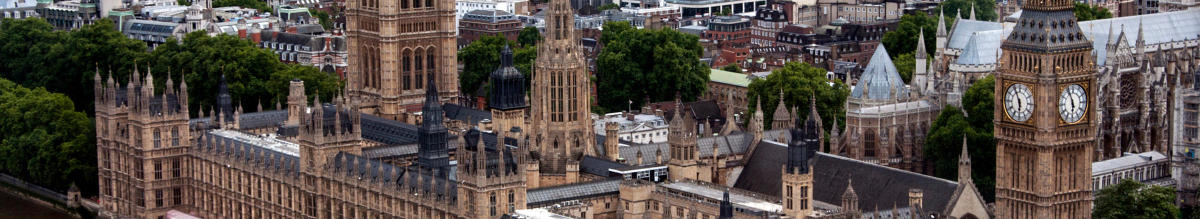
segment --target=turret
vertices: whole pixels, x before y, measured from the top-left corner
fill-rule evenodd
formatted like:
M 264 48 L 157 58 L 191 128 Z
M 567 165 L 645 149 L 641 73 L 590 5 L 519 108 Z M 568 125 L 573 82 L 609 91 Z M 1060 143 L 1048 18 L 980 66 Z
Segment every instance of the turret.
M 446 142 L 447 130 L 443 124 L 444 113 L 439 101 L 437 85 L 433 77 L 429 77 L 427 86 L 425 103 L 422 109 L 423 119 L 422 123 L 418 131 L 418 163 L 422 168 L 426 168 L 435 171 L 438 177 L 446 177 L 449 169 L 449 159 Z
M 305 112 L 305 107 L 307 104 L 307 98 L 304 92 L 304 82 L 298 79 L 294 79 L 289 82 L 288 109 L 288 117 L 284 125 L 298 125 L 301 117 Z
M 607 158 L 613 161 L 617 161 L 619 157 L 619 147 L 618 143 L 619 135 L 618 137 L 619 125 L 614 122 L 609 122 L 605 124 L 605 137 L 604 145 Z
M 718 219 L 733 219 L 733 208 L 730 197 L 728 187 L 724 192 L 722 201 L 720 205 L 720 209 Z
M 783 90 L 780 88 L 779 97 L 779 102 L 773 114 L 773 118 L 772 129 L 786 129 L 791 128 L 793 121 L 792 117 L 790 112 L 788 112 Z

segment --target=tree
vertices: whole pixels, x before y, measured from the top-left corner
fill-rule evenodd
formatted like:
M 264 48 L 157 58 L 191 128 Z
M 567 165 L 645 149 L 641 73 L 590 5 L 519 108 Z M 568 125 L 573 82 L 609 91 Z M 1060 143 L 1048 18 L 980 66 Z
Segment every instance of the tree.
M 312 66 L 288 65 L 283 69 L 271 73 L 269 82 L 267 80 L 268 89 L 276 101 L 280 101 L 285 106 L 291 80 L 298 79 L 304 82 L 306 96 L 311 100 L 320 91 L 320 96 L 325 96 L 332 97 L 340 92 L 343 85 L 336 75 L 323 72 Z M 263 108 L 272 107 L 270 102 L 264 102 Z
M 831 129 L 833 120 L 844 121 L 844 113 L 843 104 L 850 92 L 848 87 L 839 80 L 829 82 L 825 77 L 826 70 L 801 62 L 789 62 L 783 67 L 772 72 L 765 80 L 757 78 L 751 80 L 748 90 L 749 109 L 755 109 L 757 102 L 761 99 L 764 121 L 773 121 L 773 111 L 778 107 L 780 91 L 784 92 L 786 107 L 790 110 L 794 107 L 800 110 L 794 113 L 802 119 L 807 117 L 810 98 L 814 95 L 817 101 L 817 108 L 823 122 L 822 126 L 827 130 Z M 770 122 L 766 122 L 765 128 L 771 129 Z
M 1096 6 L 1088 5 L 1090 4 L 1076 2 L 1074 8 L 1074 12 L 1079 22 L 1080 21 L 1084 21 L 1102 19 L 1112 18 L 1112 14 L 1105 8 Z
M 327 31 L 332 29 L 333 27 L 333 22 L 329 14 L 324 11 L 322 11 L 315 9 L 309 9 L 310 14 L 314 17 L 318 18 L 319 23 L 323 28 L 327 30 Z
M 905 53 L 899 55 L 893 60 L 894 64 L 903 80 L 906 83 L 910 82 L 913 75 L 916 61 L 913 53 Z
M 183 6 L 190 6 L 191 4 L 191 2 L 187 0 L 177 0 L 177 4 Z
M 926 137 L 923 154 L 932 164 L 934 176 L 949 180 L 957 180 L 958 161 L 961 151 L 963 137 L 966 136 L 968 143 L 968 149 L 972 163 L 972 178 L 982 196 L 989 201 L 994 200 L 995 172 L 995 141 L 992 131 L 992 116 L 994 80 L 991 75 L 974 83 L 963 96 L 963 109 L 951 106 L 945 107 L 933 123 Z M 967 115 L 963 114 L 964 108 Z
M 1147 185 L 1128 179 L 1124 179 L 1120 183 L 1100 190 L 1096 196 L 1094 208 L 1091 217 L 1101 219 L 1126 218 L 1177 218 L 1180 214 L 1180 210 L 1174 203 L 1176 196 L 1175 191 L 1170 187 Z
M 732 14 L 732 12 L 730 8 L 725 8 L 723 7 L 721 11 L 716 14 L 719 16 L 727 16 Z
M 740 73 L 742 72 L 742 68 L 741 68 L 736 64 L 730 64 L 721 68 L 721 70 L 738 73 Z
M 617 4 L 609 3 L 607 4 L 605 4 L 598 7 L 597 10 L 602 11 L 613 9 L 619 9 L 619 7 Z
M 96 147 L 92 121 L 83 113 L 75 111 L 72 101 L 64 94 L 52 93 L 43 88 L 29 89 L 7 80 L 0 78 L 0 171 L 29 182 L 61 192 L 65 192 L 70 184 L 75 183 L 84 194 L 91 195 L 96 193 L 97 186 L 96 165 Z
M 260 13 L 269 12 L 273 12 L 272 8 L 264 1 L 256 0 L 215 0 L 212 2 L 213 8 L 218 7 L 239 6 L 245 8 L 253 9 L 257 9 Z
M 63 93 L 77 103 L 77 110 L 90 112 L 93 106 L 92 79 L 97 68 L 115 73 L 118 79 L 127 79 L 135 61 L 145 61 L 146 44 L 141 41 L 128 38 L 117 30 L 110 20 L 104 19 L 69 32 L 53 31 L 53 27 L 40 18 L 16 20 L 7 19 L 0 23 L 0 59 L 6 60 L 0 67 L 0 76 L 26 87 L 44 87 L 49 91 Z
M 912 54 L 916 50 L 917 40 L 921 30 L 924 30 L 925 43 L 927 52 L 931 52 L 936 51 L 936 32 L 937 20 L 936 16 L 927 16 L 922 13 L 903 14 L 895 30 L 885 33 L 882 42 L 893 59 L 898 59 L 899 55 L 904 54 Z
M 947 17 L 953 17 L 957 15 L 961 16 L 961 18 L 966 19 L 970 18 L 971 8 L 974 7 L 976 15 L 976 20 L 991 21 L 995 21 L 997 17 L 996 12 L 994 8 L 996 4 L 994 0 L 946 0 L 939 4 L 940 9 L 944 12 Z M 948 23 L 947 28 L 951 27 L 950 23 Z M 948 22 L 954 19 L 947 19 Z
M 697 36 L 686 34 L 670 29 L 635 29 L 627 22 L 610 22 L 603 25 L 601 36 L 601 42 L 604 46 L 596 61 L 597 69 L 596 77 L 597 103 L 600 109 L 614 109 L 639 108 L 648 97 L 652 101 L 663 101 L 675 99 L 677 93 L 681 95 L 684 101 L 694 100 L 701 95 L 706 88 L 710 68 L 699 60 L 703 50 Z
M 543 39 L 540 35 L 539 30 L 535 27 L 530 26 L 524 28 L 519 32 L 517 41 L 521 47 L 526 47 L 538 45 L 536 44 Z
M 533 61 L 536 57 L 537 53 L 535 44 L 530 44 L 526 47 L 517 47 L 515 42 L 509 41 L 503 37 L 498 35 L 492 35 L 488 36 L 484 36 L 458 51 L 458 61 L 463 64 L 463 71 L 459 75 L 460 88 L 465 92 L 473 92 L 485 86 L 489 78 L 490 73 L 494 71 L 499 67 L 500 59 L 500 53 L 507 44 L 514 52 L 514 67 L 518 69 L 526 78 L 526 86 L 529 86 L 529 80 L 531 80 L 530 71 Z M 482 94 L 486 96 L 488 91 L 485 89 Z

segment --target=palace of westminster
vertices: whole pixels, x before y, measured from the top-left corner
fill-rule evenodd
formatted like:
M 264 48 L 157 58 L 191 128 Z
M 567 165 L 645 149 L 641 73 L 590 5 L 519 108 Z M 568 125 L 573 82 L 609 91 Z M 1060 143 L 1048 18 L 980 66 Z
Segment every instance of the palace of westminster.
M 286 104 L 247 113 L 232 100 L 222 77 L 217 100 L 210 110 L 190 118 L 187 82 L 167 79 L 164 88 L 156 89 L 152 73 L 135 70 L 125 84 L 95 72 L 95 113 L 102 215 L 120 218 L 161 218 L 175 211 L 206 218 L 753 218 L 1089 218 L 1096 184 L 1092 176 L 1093 162 L 1151 150 L 1172 156 L 1172 133 L 1197 129 L 1196 115 L 1190 115 L 1191 126 L 1172 123 L 1181 105 L 1200 105 L 1200 36 L 1169 40 L 1143 34 L 1141 21 L 1124 19 L 1084 24 L 1075 20 L 1072 0 L 1027 2 L 1011 27 L 963 34 L 957 31 L 982 30 L 994 23 L 963 18 L 948 30 L 940 21 L 933 58 L 925 56 L 925 41 L 918 42 L 917 70 L 911 83 L 903 83 L 885 48 L 878 48 L 848 97 L 846 128 L 834 126 L 828 135 L 815 106 L 776 110 L 775 121 L 763 121 L 763 109 L 754 109 L 744 129 L 731 121 L 715 135 L 708 134 L 678 99 L 670 112 L 667 142 L 638 144 L 616 138 L 616 124 L 593 126 L 591 77 L 574 24 L 570 0 L 550 0 L 528 92 L 525 76 L 514 67 L 511 49 L 503 49 L 500 67 L 490 74 L 490 91 L 485 112 L 448 103 L 457 93 L 454 2 L 441 0 L 347 0 L 347 35 L 350 54 L 345 89 L 327 104 L 306 96 L 303 81 L 291 81 Z M 973 183 L 966 141 L 958 160 L 958 181 L 922 175 L 930 171 L 922 154 L 924 134 L 943 106 L 955 104 L 980 71 L 995 75 L 996 201 L 988 204 Z M 1125 34 L 1125 24 L 1137 22 L 1133 44 Z M 978 51 L 993 34 L 993 53 Z M 809 111 L 807 119 L 795 115 L 802 109 Z M 1108 34 L 1096 34 L 1102 25 Z

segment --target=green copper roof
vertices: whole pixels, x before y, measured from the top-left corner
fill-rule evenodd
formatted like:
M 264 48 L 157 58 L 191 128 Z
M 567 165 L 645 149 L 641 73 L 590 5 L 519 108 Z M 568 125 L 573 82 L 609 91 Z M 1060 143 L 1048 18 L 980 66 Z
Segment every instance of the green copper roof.
M 132 16 L 134 12 L 130 11 L 126 11 L 128 10 L 120 11 L 114 10 L 109 12 L 109 16 Z
M 747 74 L 737 73 L 731 72 L 718 69 L 711 69 L 709 77 L 711 81 L 743 87 L 748 87 L 750 83 Z

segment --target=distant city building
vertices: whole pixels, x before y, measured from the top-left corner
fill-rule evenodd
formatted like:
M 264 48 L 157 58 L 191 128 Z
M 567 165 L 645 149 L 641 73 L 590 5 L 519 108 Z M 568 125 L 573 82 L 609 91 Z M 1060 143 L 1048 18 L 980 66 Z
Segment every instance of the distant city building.
M 667 138 L 667 123 L 665 119 L 659 116 L 648 114 L 637 114 L 629 112 L 619 112 L 606 114 L 601 118 L 594 122 L 594 129 L 596 134 L 605 135 L 604 131 L 610 122 L 617 126 L 618 130 L 617 136 L 604 136 L 607 137 L 615 137 L 625 141 L 641 144 L 646 144 L 660 142 L 666 142 Z
M 457 41 L 459 47 L 464 47 L 472 42 L 485 36 L 500 35 L 510 41 L 517 41 L 518 34 L 525 26 L 511 13 L 499 10 L 476 10 L 463 15 L 459 20 L 458 30 L 459 34 Z
M 1171 175 L 1171 162 L 1166 156 L 1161 153 L 1154 151 L 1135 154 L 1126 154 L 1121 157 L 1091 163 L 1092 169 L 1092 188 L 1093 192 L 1098 192 L 1102 189 L 1117 185 L 1122 181 L 1127 179 L 1137 182 L 1153 185 L 1170 187 L 1174 187 L 1176 182 Z
M 511 15 L 530 15 L 531 11 L 529 0 L 461 0 L 453 2 L 456 4 L 454 6 L 456 18 L 461 19 L 469 13 L 479 10 L 490 11 L 488 10 L 493 10 L 506 12 Z M 460 21 L 456 21 L 458 24 Z
M 764 0 L 665 0 L 666 3 L 680 7 L 682 11 L 682 17 L 687 18 L 707 16 L 711 16 L 724 11 L 727 9 L 732 14 L 740 14 L 754 12 L 756 8 L 766 5 L 768 1 Z M 637 2 L 642 2 L 638 0 L 621 0 L 620 5 L 625 6 Z
M 344 78 L 347 55 L 345 38 L 338 33 L 333 34 L 313 35 L 270 30 L 265 30 L 256 36 L 252 34 L 246 37 L 257 43 L 259 47 L 269 49 L 279 56 L 281 61 L 287 63 L 295 63 L 315 67 L 323 72 Z
M 761 47 L 767 47 L 774 46 L 778 33 L 786 26 L 790 25 L 789 15 L 784 11 L 780 5 L 776 4 L 769 4 L 765 6 L 757 8 L 751 22 L 752 24 L 750 28 L 751 34 L 750 40 L 751 44 Z

